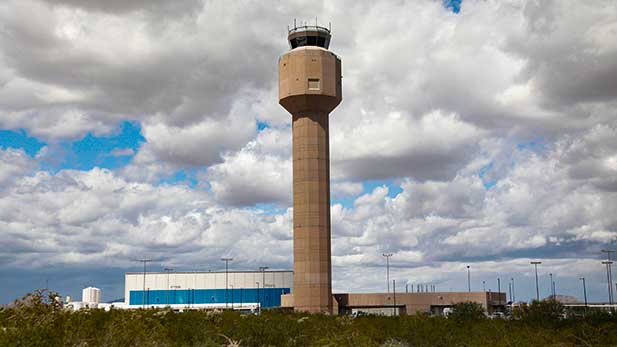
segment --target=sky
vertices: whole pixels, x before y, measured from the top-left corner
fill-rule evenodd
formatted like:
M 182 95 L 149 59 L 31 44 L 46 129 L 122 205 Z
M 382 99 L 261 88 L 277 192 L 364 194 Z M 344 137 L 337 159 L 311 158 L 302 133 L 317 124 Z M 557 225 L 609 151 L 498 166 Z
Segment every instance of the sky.
M 0 303 L 7 303 L 36 288 L 46 287 L 78 298 L 84 285 L 101 287 L 104 301 L 123 297 L 124 272 L 140 270 L 139 257 L 153 258 L 150 270 L 223 270 L 222 257 L 234 257 L 230 269 L 292 269 L 291 150 L 290 115 L 278 105 L 277 58 L 289 49 L 285 31 L 293 21 L 333 25 L 330 49 L 343 59 L 343 102 L 330 116 L 333 290 L 340 292 L 386 291 L 385 253 L 393 253 L 390 272 L 401 292 L 406 284 L 435 284 L 438 290 L 467 290 L 467 264 L 470 268 L 472 290 L 497 290 L 498 277 L 503 291 L 514 278 L 516 300 L 535 298 L 535 276 L 531 261 L 539 261 L 540 296 L 549 295 L 549 272 L 555 277 L 557 293 L 582 298 L 581 276 L 586 278 L 590 301 L 607 300 L 607 282 L 601 249 L 617 246 L 617 4 L 612 0 L 517 1 L 511 0 L 330 1 L 80 0 L 7 0 L 0 2 Z

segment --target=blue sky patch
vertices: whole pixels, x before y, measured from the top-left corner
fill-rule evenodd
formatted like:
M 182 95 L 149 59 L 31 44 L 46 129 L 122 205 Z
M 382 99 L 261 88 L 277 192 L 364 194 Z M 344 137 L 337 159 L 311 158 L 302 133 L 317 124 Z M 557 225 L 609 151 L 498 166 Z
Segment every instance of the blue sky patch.
M 454 13 L 458 13 L 460 12 L 462 0 L 443 0 L 443 6 L 449 9 Z
M 134 156 L 145 139 L 141 134 L 141 128 L 138 122 L 123 121 L 120 125 L 117 132 L 106 136 L 96 136 L 90 133 L 80 140 L 72 142 L 62 142 L 53 150 L 58 152 L 63 156 L 63 160 L 57 163 L 49 165 L 48 169 L 52 171 L 64 169 L 68 169 L 89 170 L 95 167 L 114 169 L 122 167 L 128 164 Z
M 249 210 L 258 211 L 265 215 L 281 215 L 285 213 L 287 209 L 287 207 L 281 207 L 280 205 L 273 203 L 259 203 L 254 206 L 248 208 Z
M 337 197 L 333 195 L 332 198 L 331 205 L 339 204 L 348 209 L 353 208 L 353 204 L 357 196 L 351 196 Z
M 45 144 L 37 139 L 28 135 L 25 130 L 21 129 L 22 130 L 0 130 L 0 148 L 6 149 L 7 148 L 21 149 L 30 156 L 34 157 L 38 152 Z
M 330 204 L 340 204 L 346 208 L 353 208 L 354 202 L 357 198 L 359 196 L 371 193 L 375 188 L 379 187 L 384 186 L 388 187 L 388 197 L 393 198 L 400 194 L 403 190 L 397 182 L 393 180 L 370 180 L 363 182 L 363 191 L 359 194 L 354 196 L 350 196 L 338 197 L 334 196 Z
M 363 182 L 364 189 L 362 194 L 366 194 L 371 192 L 377 187 L 384 186 L 388 187 L 388 197 L 393 198 L 400 194 L 403 190 L 395 181 L 391 180 L 371 180 Z
M 159 180 L 158 184 L 166 184 L 171 185 L 184 184 L 192 188 L 196 187 L 199 182 L 197 175 L 199 169 L 185 169 L 183 170 L 178 170 L 172 175 Z
M 490 171 L 493 167 L 494 163 L 490 161 L 490 163 L 486 165 L 479 170 L 478 175 L 482 181 L 483 185 L 487 190 L 491 188 L 496 185 L 497 181 L 495 180 L 487 180 L 485 177 L 488 171 Z
M 261 121 L 257 121 L 257 130 L 260 131 L 261 131 L 270 127 L 268 123 L 266 122 Z

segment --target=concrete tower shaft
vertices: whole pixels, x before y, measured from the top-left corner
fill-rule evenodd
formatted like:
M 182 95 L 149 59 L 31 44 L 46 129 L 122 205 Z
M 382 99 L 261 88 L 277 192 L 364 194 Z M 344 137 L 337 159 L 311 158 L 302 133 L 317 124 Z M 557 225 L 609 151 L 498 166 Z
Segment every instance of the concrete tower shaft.
M 293 293 L 295 310 L 299 311 L 332 313 L 331 266 L 330 191 L 329 134 L 329 113 L 342 101 L 341 84 L 341 60 L 334 54 L 326 49 L 329 43 L 330 35 L 326 28 L 311 27 L 304 31 L 295 29 L 290 31 L 289 40 L 293 49 L 279 58 L 279 102 L 292 116 L 293 150 L 294 264 L 294 285 Z

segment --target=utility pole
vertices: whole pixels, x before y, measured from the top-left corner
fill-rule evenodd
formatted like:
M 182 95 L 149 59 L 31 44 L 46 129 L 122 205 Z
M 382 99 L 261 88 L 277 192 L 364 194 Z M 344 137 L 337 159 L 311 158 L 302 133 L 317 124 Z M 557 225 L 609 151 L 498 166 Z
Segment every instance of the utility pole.
M 611 253 L 615 253 L 615 250 L 609 249 L 605 249 L 601 250 L 603 253 L 607 253 L 607 259 L 608 265 L 607 263 L 608 271 L 608 280 L 610 284 L 609 287 L 610 287 L 609 292 L 609 300 L 610 304 L 614 304 L 614 298 L 612 286 L 612 268 L 611 263 L 612 265 L 611 258 Z
M 531 261 L 533 262 L 529 262 L 535 267 L 535 272 L 536 290 L 536 298 L 538 302 L 539 300 L 539 289 L 538 278 L 537 265 L 543 263 L 539 261 Z
M 228 263 L 231 261 L 233 261 L 233 258 L 220 258 L 222 259 L 220 260 L 225 262 L 225 274 L 226 286 L 225 291 L 226 309 L 228 306 Z
M 587 307 L 588 305 L 587 301 L 586 286 L 585 279 L 586 278 L 582 277 L 579 279 L 582 281 L 584 297 L 585 309 L 585 311 L 587 311 Z
M 390 287 L 389 282 L 390 284 L 389 275 L 389 260 L 392 256 L 394 254 L 390 253 L 383 253 L 382 255 L 386 258 L 387 264 L 387 292 L 390 293 Z
M 148 262 L 152 262 L 152 259 L 143 258 L 143 259 L 136 260 L 143 263 L 143 282 L 142 301 L 142 306 L 145 310 L 146 302 L 146 265 Z
M 613 303 L 612 290 L 612 286 L 610 274 L 610 265 L 614 262 L 610 261 L 603 261 L 602 264 L 605 264 L 607 269 L 607 275 L 608 289 L 608 293 L 609 305 L 612 305 Z
M 170 272 L 174 270 L 171 268 L 164 268 L 164 271 L 167 272 L 167 283 L 166 300 L 166 305 L 169 305 L 169 301 L 170 283 Z
M 468 265 L 466 266 L 467 270 L 468 288 L 468 292 L 471 292 L 470 279 L 470 265 Z
M 515 299 L 515 285 L 514 278 L 511 278 L 512 286 L 512 300 L 514 303 Z
M 550 281 L 550 290 L 551 296 L 554 301 L 555 297 L 554 299 L 553 287 L 553 278 L 552 273 L 549 273 Z

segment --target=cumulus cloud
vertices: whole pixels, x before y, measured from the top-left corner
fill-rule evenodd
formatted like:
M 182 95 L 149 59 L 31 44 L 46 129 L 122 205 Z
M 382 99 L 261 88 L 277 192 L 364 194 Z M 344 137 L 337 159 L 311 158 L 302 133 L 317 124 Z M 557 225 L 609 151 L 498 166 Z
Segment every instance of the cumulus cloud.
M 224 253 L 237 254 L 238 262 L 246 264 L 266 258 L 280 267 L 289 265 L 287 253 L 291 252 L 290 213 L 272 216 L 255 211 L 223 208 L 214 203 L 208 193 L 178 185 L 155 186 L 145 183 L 130 183 L 108 170 L 94 169 L 86 172 L 67 170 L 53 174 L 42 172 L 17 178 L 8 186 L 4 186 L 0 198 L 0 226 L 3 231 L 0 238 L 1 249 L 0 256 L 5 266 L 31 268 L 54 264 L 104 266 L 129 266 L 139 255 L 147 255 L 165 262 L 185 264 L 199 262 L 216 264 L 219 256 Z M 257 243 L 261 245 L 259 254 L 247 251 Z
M 480 272 L 493 276 L 497 267 L 526 276 L 529 258 L 551 259 L 556 269 L 590 272 L 593 253 L 617 236 L 617 222 L 613 212 L 617 203 L 617 131 L 615 19 L 617 6 L 613 1 L 464 1 L 460 13 L 452 13 L 439 2 L 294 2 L 286 5 L 256 2 L 236 4 L 192 0 L 144 1 L 9 0 L 0 4 L 0 128 L 24 130 L 48 143 L 110 133 L 124 119 L 140 122 L 145 141 L 128 165 L 115 171 L 104 170 L 47 172 L 39 169 L 39 158 L 31 159 L 18 149 L 0 151 L 0 223 L 3 264 L 20 267 L 39 266 L 42 262 L 100 264 L 126 267 L 134 255 L 148 253 L 182 266 L 200 260 L 215 262 L 220 253 L 231 253 L 249 268 L 255 261 L 288 268 L 291 263 L 291 150 L 290 117 L 277 103 L 276 60 L 286 49 L 284 26 L 293 19 L 315 14 L 333 23 L 332 50 L 343 59 L 343 102 L 330 116 L 332 195 L 352 202 L 332 206 L 333 258 L 337 288 L 375 290 L 383 260 L 379 254 L 393 251 L 394 274 L 412 281 L 438 281 L 448 288 L 456 281 L 462 261 L 473 262 Z M 160 180 L 186 168 L 197 170 L 198 185 L 157 184 Z M 364 192 L 364 180 L 394 180 L 401 190 L 397 195 L 386 185 Z M 278 211 L 257 209 L 258 204 L 277 204 Z M 257 122 L 270 126 L 258 131 Z
M 617 206 L 617 196 L 611 189 L 607 194 L 605 181 L 612 183 L 615 173 L 602 170 L 589 172 L 587 176 L 571 176 L 573 152 L 592 148 L 596 142 L 562 141 L 546 153 L 540 154 L 524 149 L 516 149 L 518 161 L 510 164 L 508 172 L 498 179 L 492 188 L 486 188 L 478 175 L 459 175 L 449 182 L 431 181 L 419 182 L 408 180 L 401 185 L 402 192 L 393 198 L 389 196 L 387 187 L 379 187 L 355 200 L 353 208 L 333 207 L 333 232 L 337 240 L 334 255 L 343 257 L 367 251 L 364 247 L 379 246 L 374 252 L 392 251 L 397 252 L 419 251 L 424 261 L 442 261 L 454 257 L 473 259 L 487 257 L 509 258 L 524 250 L 540 255 L 565 258 L 573 248 L 592 257 L 595 248 L 612 241 L 617 235 L 616 220 L 609 210 Z M 604 151 L 595 149 L 597 165 L 610 161 L 617 151 L 613 149 Z M 599 134 L 608 129 L 596 126 L 581 138 L 597 139 Z M 576 162 L 584 165 L 588 159 L 582 155 Z M 610 140 L 610 149 L 615 141 Z
M 135 11 L 165 15 L 180 15 L 197 9 L 202 5 L 200 1 L 196 0 L 184 0 L 174 1 L 173 4 L 165 0 L 109 0 L 105 1 L 87 0 L 43 0 L 54 5 L 60 6 L 75 7 L 88 11 L 99 11 L 118 14 Z
M 0 171 L 0 188 L 7 186 L 15 180 L 31 173 L 36 167 L 35 163 L 21 150 L 9 149 L 11 148 L 5 149 L 0 148 Z
M 361 183 L 353 182 L 333 182 L 331 185 L 331 192 L 334 199 L 341 197 L 356 196 L 363 192 L 363 186 Z
M 418 179 L 450 179 L 470 159 L 476 144 L 482 134 L 482 130 L 459 120 L 454 114 L 446 115 L 436 111 L 415 120 L 398 113 L 382 115 L 373 114 L 381 121 L 365 122 L 352 128 L 349 132 L 336 132 L 332 138 L 334 177 L 347 177 L 360 180 L 365 179 L 379 179 L 399 177 L 414 177 Z
M 211 166 L 204 178 L 208 181 L 215 196 L 223 202 L 233 205 L 253 205 L 259 203 L 275 203 L 287 206 L 291 205 L 292 169 L 290 146 L 290 134 L 288 130 L 267 129 L 259 134 L 256 140 L 250 142 L 241 150 L 225 157 L 222 163 Z

